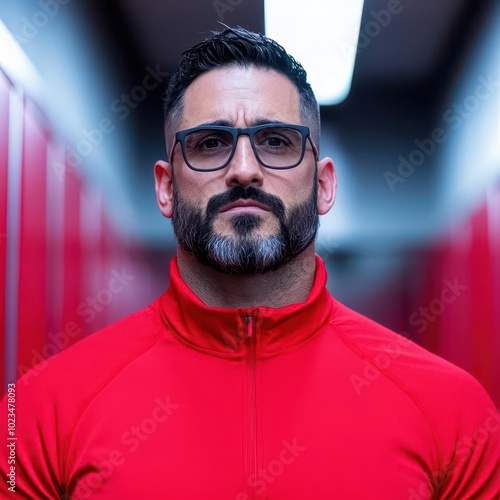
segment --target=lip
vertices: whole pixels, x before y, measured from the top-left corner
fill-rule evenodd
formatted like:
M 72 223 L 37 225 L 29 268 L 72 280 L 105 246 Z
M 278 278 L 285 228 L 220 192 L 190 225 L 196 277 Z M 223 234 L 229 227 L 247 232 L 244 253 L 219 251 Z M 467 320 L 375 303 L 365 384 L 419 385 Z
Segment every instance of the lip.
M 223 207 L 218 213 L 224 213 L 229 212 L 233 213 L 242 212 L 265 211 L 270 211 L 270 208 L 266 205 L 265 205 L 254 200 L 246 199 L 241 199 L 234 202 L 228 204 Z

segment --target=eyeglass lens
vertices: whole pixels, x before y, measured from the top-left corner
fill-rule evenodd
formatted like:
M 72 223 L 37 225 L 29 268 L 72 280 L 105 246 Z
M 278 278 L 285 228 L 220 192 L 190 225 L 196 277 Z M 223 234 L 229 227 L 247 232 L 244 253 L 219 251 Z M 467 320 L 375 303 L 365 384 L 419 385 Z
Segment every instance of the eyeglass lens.
M 303 137 L 300 131 L 286 127 L 266 128 L 256 131 L 253 137 L 254 150 L 260 162 L 267 166 L 281 168 L 292 166 L 300 160 L 303 150 Z M 187 162 L 193 167 L 201 169 L 210 169 L 219 167 L 225 164 L 233 152 L 235 137 L 228 131 L 208 129 L 194 131 L 185 137 L 185 153 Z

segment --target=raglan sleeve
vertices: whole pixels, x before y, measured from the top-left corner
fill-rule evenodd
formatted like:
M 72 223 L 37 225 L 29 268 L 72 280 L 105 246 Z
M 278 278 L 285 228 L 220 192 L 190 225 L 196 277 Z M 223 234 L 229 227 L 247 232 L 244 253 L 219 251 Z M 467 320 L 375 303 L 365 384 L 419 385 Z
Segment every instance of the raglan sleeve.
M 61 483 L 59 430 L 57 410 L 40 372 L 40 367 L 35 367 L 15 383 L 8 384 L 7 391 L 0 404 L 0 416 L 1 422 L 0 435 L 1 443 L 0 478 L 0 498 L 44 499 L 58 499 L 62 498 Z
M 447 456 L 443 463 L 440 471 L 436 471 L 434 479 L 437 483 L 440 499 L 467 499 L 500 500 L 500 413 L 486 392 L 476 380 L 469 376 L 461 381 L 460 396 L 456 401 L 458 410 L 454 419 L 447 423 L 448 429 L 453 429 L 453 440 L 448 448 Z

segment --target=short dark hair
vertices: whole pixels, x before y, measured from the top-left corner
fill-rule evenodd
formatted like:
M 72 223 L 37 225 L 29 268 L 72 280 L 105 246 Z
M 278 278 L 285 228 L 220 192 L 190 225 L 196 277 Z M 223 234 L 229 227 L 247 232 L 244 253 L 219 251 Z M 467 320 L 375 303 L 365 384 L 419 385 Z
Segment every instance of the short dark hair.
M 190 84 L 199 76 L 211 70 L 229 66 L 252 67 L 273 70 L 289 79 L 295 86 L 299 92 L 301 118 L 310 128 L 313 141 L 319 148 L 320 121 L 318 104 L 311 87 L 307 80 L 307 75 L 304 69 L 283 47 L 273 40 L 261 34 L 238 27 L 215 32 L 204 41 L 183 52 L 177 70 L 173 73 L 168 82 L 164 99 L 164 110 L 165 126 L 167 130 L 173 130 L 181 119 L 185 93 Z

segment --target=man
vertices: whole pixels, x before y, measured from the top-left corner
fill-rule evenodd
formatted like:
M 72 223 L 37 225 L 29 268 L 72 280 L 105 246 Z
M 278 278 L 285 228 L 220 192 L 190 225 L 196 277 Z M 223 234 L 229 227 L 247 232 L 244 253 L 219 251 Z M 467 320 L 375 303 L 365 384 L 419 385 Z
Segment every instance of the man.
M 226 29 L 186 52 L 167 89 L 165 131 L 168 159 L 155 164 L 156 193 L 161 213 L 172 220 L 178 243 L 178 255 L 172 262 L 170 288 L 151 306 L 99 332 L 52 358 L 44 369 L 16 383 L 17 410 L 15 488 L 22 498 L 195 499 L 494 499 L 500 496 L 500 416 L 488 396 L 471 376 L 394 333 L 341 305 L 327 293 L 325 266 L 313 250 L 319 215 L 327 213 L 333 205 L 336 185 L 332 159 L 319 159 L 319 118 L 317 104 L 302 67 L 275 42 L 242 29 Z M 3 490 L 10 471 L 2 461 Z

